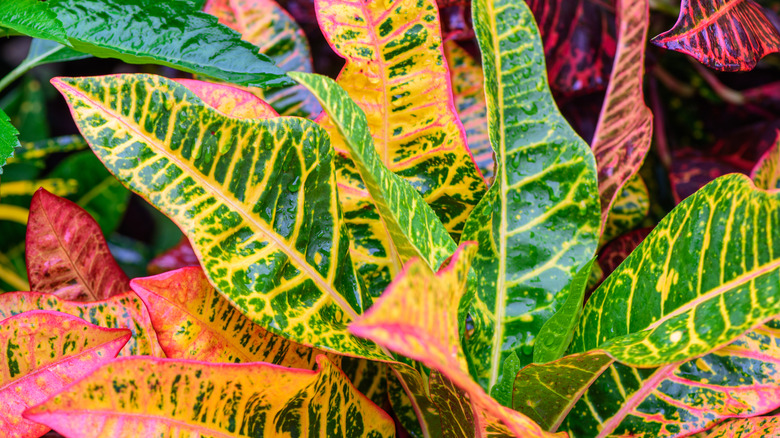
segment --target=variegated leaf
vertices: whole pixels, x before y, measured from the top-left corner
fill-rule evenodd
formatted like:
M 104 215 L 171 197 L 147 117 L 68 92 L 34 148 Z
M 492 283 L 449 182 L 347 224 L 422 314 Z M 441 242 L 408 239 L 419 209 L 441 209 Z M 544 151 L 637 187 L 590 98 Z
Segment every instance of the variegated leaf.
M 363 310 L 365 304 L 351 262 L 336 193 L 332 151 L 326 133 L 315 124 L 299 118 L 236 119 L 223 116 L 182 85 L 160 77 L 144 75 L 123 75 L 94 78 L 54 79 L 54 84 L 66 97 L 82 134 L 110 171 L 174 220 L 187 234 L 213 285 L 254 322 L 296 342 L 337 352 L 378 359 L 388 359 L 375 346 L 348 334 L 345 326 Z
M 478 425 L 475 420 L 473 409 L 468 396 L 464 392 L 454 385 L 452 381 L 443 376 L 440 372 L 432 369 L 429 379 L 429 387 L 431 398 L 437 409 L 441 420 L 441 430 L 443 438 L 455 438 L 477 436 L 476 432 Z
M 36 405 L 92 371 L 116 355 L 131 336 L 129 331 L 97 327 L 78 318 L 58 312 L 42 311 L 33 311 L 2 320 L 0 324 L 0 338 L 4 359 L 0 364 L 0 428 L 5 436 L 24 437 L 37 437 L 43 435 L 50 428 L 37 422 L 22 418 L 22 412 L 30 406 Z
M 568 415 L 560 428 L 573 438 L 584 437 L 631 436 L 636 437 L 665 437 L 686 436 L 706 430 L 725 418 L 742 417 L 764 414 L 780 407 L 780 330 L 770 323 L 746 334 L 730 344 L 702 357 L 687 362 L 667 365 L 655 369 L 633 368 L 615 362 L 590 385 Z
M 332 140 L 336 134 L 340 137 L 338 141 L 346 146 L 366 188 L 379 212 L 383 223 L 391 242 L 392 256 L 404 263 L 415 257 L 421 257 L 434 271 L 455 252 L 457 246 L 432 209 L 407 181 L 387 169 L 382 162 L 370 133 L 365 113 L 356 105 L 343 88 L 330 78 L 318 75 L 308 75 L 291 72 L 291 77 L 303 85 L 317 97 L 338 133 L 331 133 Z
M 706 438 L 759 438 L 775 436 L 780 436 L 780 417 L 776 416 L 768 416 L 766 417 L 755 417 L 730 420 L 721 424 L 710 430 Z
M 97 438 L 124 436 L 158 436 L 162 435 L 216 437 L 393 437 L 395 430 L 390 417 L 356 390 L 337 367 L 320 355 L 318 371 L 291 369 L 262 363 L 248 364 L 214 364 L 184 360 L 127 358 L 109 363 L 45 402 L 26 411 L 25 417 L 46 425 L 67 436 L 89 436 Z
M 438 12 L 434 0 L 349 1 L 315 0 L 320 29 L 338 54 L 347 60 L 337 81 L 366 113 L 370 130 L 383 163 L 389 169 L 405 178 L 420 192 L 455 238 L 459 236 L 468 215 L 484 193 L 485 184 L 469 153 L 465 134 L 454 107 L 448 72 L 442 50 Z M 359 181 L 341 174 L 339 183 L 358 191 L 365 191 Z M 320 123 L 332 133 L 336 129 L 326 118 Z M 335 139 L 334 146 L 338 152 L 345 153 L 347 148 Z
M 129 291 L 103 300 L 90 302 L 76 302 L 63 300 L 54 295 L 35 292 L 15 292 L 0 294 L 0 318 L 7 318 L 20 313 L 36 310 L 54 311 L 68 314 L 82 319 L 92 324 L 102 327 L 116 329 L 128 329 L 133 335 L 119 352 L 118 356 L 128 356 L 149 355 L 157 357 L 165 357 L 145 306 L 135 293 Z
M 224 115 L 230 117 L 240 119 L 264 119 L 278 117 L 277 112 L 267 103 L 253 94 L 240 88 L 232 86 L 212 83 L 190 79 L 176 79 L 176 81 L 186 87 L 206 103 Z
M 777 139 L 774 145 L 761 157 L 751 173 L 751 178 L 758 187 L 767 190 L 771 190 L 780 189 L 780 129 L 777 133 Z
M 188 267 L 151 277 L 132 279 L 131 286 L 147 307 L 161 346 L 168 358 L 231 363 L 264 362 L 295 368 L 314 369 L 316 356 L 324 352 L 291 342 L 267 331 L 242 314 L 226 299 L 213 288 L 200 267 Z M 340 357 L 335 355 L 329 358 L 337 365 L 340 361 Z
M 574 276 L 593 258 L 598 243 L 599 215 L 595 161 L 589 146 L 574 133 L 558 110 L 548 87 L 544 66 L 544 53 L 533 16 L 525 3 L 519 0 L 479 0 L 474 3 L 475 28 L 483 57 L 490 140 L 496 154 L 496 180 L 470 216 L 463 234 L 463 241 L 478 241 L 479 249 L 473 265 L 477 278 L 469 284 L 475 294 L 469 310 L 474 322 L 474 333 L 463 342 L 472 374 L 485 389 L 492 391 L 499 381 L 511 382 L 517 370 L 510 370 L 505 380 L 503 365 L 509 356 L 517 355 L 519 367 L 531 363 L 535 348 L 545 348 L 536 343 L 536 337 L 542 327 L 561 307 L 569 295 Z M 508 405 L 511 400 L 499 399 Z
M 460 342 L 458 317 L 461 298 L 466 291 L 469 268 L 477 248 L 472 244 L 465 244 L 460 247 L 447 266 L 435 275 L 425 262 L 415 259 L 405 265 L 404 270 L 372 308 L 350 325 L 350 331 L 360 336 L 366 337 L 404 356 L 420 361 L 426 366 L 439 372 L 465 393 L 477 411 L 486 411 L 504 423 L 516 436 L 533 437 L 547 436 L 540 427 L 524 416 L 501 405 L 493 399 L 471 378 Z M 446 427 L 447 421 L 442 421 L 442 427 Z
M 88 148 L 86 141 L 79 135 L 67 135 L 34 142 L 22 142 L 20 146 L 16 148 L 13 156 L 8 159 L 8 163 L 17 163 L 21 162 L 30 163 L 40 167 L 45 167 L 44 159 L 51 154 L 55 153 L 76 151 Z
M 308 42 L 302 30 L 288 12 L 273 0 L 208 0 L 203 10 L 217 17 L 221 23 L 239 32 L 245 40 L 259 47 L 260 52 L 272 59 L 277 66 L 286 71 L 313 72 L 311 55 Z M 254 88 L 252 92 L 263 98 L 281 115 L 293 115 L 310 118 L 316 116 L 321 110 L 316 100 L 299 85 L 265 90 Z
M 690 55 L 709 67 L 724 71 L 750 71 L 762 57 L 770 53 L 780 51 L 780 29 L 776 28 L 777 17 L 772 17 L 773 12 L 763 7 L 753 0 L 682 0 L 679 17 L 673 28 L 653 38 L 652 42 L 658 46 Z
M 634 174 L 626 183 L 622 188 L 619 195 L 615 197 L 608 215 L 600 241 L 602 245 L 611 241 L 620 235 L 632 230 L 638 226 L 646 217 L 650 208 L 650 200 L 647 187 L 643 179 L 638 174 Z
M 340 358 L 339 366 L 344 373 L 350 380 L 358 391 L 374 402 L 377 406 L 384 406 L 387 399 L 387 368 L 386 364 L 380 362 L 359 358 L 345 356 Z M 331 355 L 330 359 L 334 360 L 335 356 Z
M 729 342 L 763 321 L 780 313 L 780 239 L 777 234 L 780 229 L 780 194 L 757 190 L 745 176 L 734 174 L 719 178 L 685 200 L 660 222 L 650 234 L 593 294 L 587 302 L 572 344 L 572 353 L 601 348 L 623 363 L 641 366 L 655 366 L 680 361 L 703 354 Z
M 494 173 L 495 161 L 487 130 L 487 113 L 483 87 L 484 77 L 482 68 L 478 61 L 453 41 L 446 41 L 443 46 L 449 69 L 454 101 L 459 117 L 465 130 L 470 151 L 484 178 L 489 181 L 493 179 Z
M 50 178 L 35 180 L 21 180 L 2 183 L 0 186 L 0 196 L 20 196 L 25 195 L 32 196 L 38 189 L 43 188 L 48 192 L 54 195 L 62 197 L 76 192 L 78 185 L 78 181 L 73 179 Z
M 108 298 L 129 290 L 129 280 L 113 258 L 97 223 L 88 213 L 69 200 L 57 197 L 41 189 L 32 198 L 26 241 L 26 262 L 31 291 L 52 293 L 63 299 L 74 301 L 95 301 Z
M 649 0 L 634 0 L 632 1 L 618 1 L 617 21 L 619 26 L 617 51 L 607 91 L 592 144 L 598 170 L 599 188 L 603 229 L 606 225 L 612 206 L 623 187 L 639 169 L 650 147 L 652 136 L 652 113 L 645 104 L 643 93 L 644 67 L 644 58 L 649 22 Z

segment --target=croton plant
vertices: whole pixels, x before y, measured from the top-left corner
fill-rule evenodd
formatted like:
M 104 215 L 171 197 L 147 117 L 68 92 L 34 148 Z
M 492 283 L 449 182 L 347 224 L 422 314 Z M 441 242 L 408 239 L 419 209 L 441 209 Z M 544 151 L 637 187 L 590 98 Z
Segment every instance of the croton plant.
M 4 436 L 37 437 L 48 433 L 74 437 L 432 437 L 780 436 L 780 313 L 780 82 L 778 2 L 747 0 L 473 0 L 296 0 L 277 4 L 272 0 L 11 0 L 0 2 L 0 35 L 33 37 L 27 57 L 0 81 L 0 164 L 5 164 L 0 187 L 0 290 L 0 428 Z M 108 65 L 91 57 L 119 59 L 124 73 L 93 76 L 40 77 L 68 61 Z M 46 103 L 64 98 L 78 129 L 56 137 Z M 137 222 L 154 222 L 154 238 L 127 237 Z

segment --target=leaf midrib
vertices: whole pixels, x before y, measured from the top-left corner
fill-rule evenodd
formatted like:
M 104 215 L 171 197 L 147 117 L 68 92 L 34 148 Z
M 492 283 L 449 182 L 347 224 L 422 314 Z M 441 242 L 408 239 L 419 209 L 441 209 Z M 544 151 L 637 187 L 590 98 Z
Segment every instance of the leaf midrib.
M 172 154 L 165 148 L 157 147 L 156 142 L 138 129 L 135 125 L 125 121 L 124 117 L 118 115 L 110 109 L 92 99 L 74 87 L 61 81 L 59 82 L 68 87 L 72 92 L 108 114 L 118 123 L 125 126 L 131 131 L 146 141 L 152 149 L 165 156 L 189 175 L 206 187 L 215 198 L 222 199 L 232 210 L 237 212 L 251 225 L 261 232 L 279 248 L 304 272 L 323 290 L 328 293 L 331 297 L 351 319 L 355 319 L 359 316 L 348 304 L 327 282 L 322 276 L 303 261 L 300 255 L 248 214 L 228 197 L 214 187 L 198 172 L 193 172 L 191 166 L 184 166 L 180 158 Z M 227 119 L 234 120 L 240 123 L 248 123 L 239 119 L 233 119 L 226 116 L 221 116 Z M 333 231 L 338 235 L 340 226 Z M 199 252 L 196 245 L 194 249 Z M 335 259 L 330 262 L 335 263 Z
M 728 13 L 732 9 L 744 3 L 744 0 L 736 0 L 732 2 L 725 4 L 721 9 L 697 23 L 693 27 L 686 31 L 677 35 L 673 35 L 669 37 L 658 39 L 657 42 L 662 43 L 679 40 L 699 31 L 704 28 L 709 26 L 715 22 L 724 15 Z M 682 10 L 681 12 L 680 20 L 682 17 Z

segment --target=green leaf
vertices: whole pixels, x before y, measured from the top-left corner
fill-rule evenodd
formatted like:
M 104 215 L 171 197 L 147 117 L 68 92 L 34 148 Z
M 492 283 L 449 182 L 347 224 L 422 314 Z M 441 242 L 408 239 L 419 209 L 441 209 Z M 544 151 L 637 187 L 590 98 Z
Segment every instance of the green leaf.
M 600 225 L 600 218 L 595 160 L 589 147 L 569 126 L 556 107 L 546 79 L 543 48 L 532 13 L 522 0 L 479 0 L 474 3 L 474 24 L 482 54 L 490 140 L 496 155 L 496 179 L 470 216 L 464 229 L 462 241 L 478 241 L 479 249 L 473 265 L 476 278 L 470 285 L 475 294 L 470 313 L 474 321 L 474 332 L 464 343 L 472 374 L 484 388 L 491 389 L 502 379 L 502 365 L 508 355 L 517 354 L 522 366 L 531 362 L 538 334 L 546 322 L 564 305 L 576 276 L 594 256 Z
M 586 305 L 572 344 L 572 353 L 602 348 L 622 363 L 640 366 L 657 366 L 701 355 L 727 343 L 763 321 L 780 313 L 780 215 L 780 194 L 756 189 L 744 175 L 732 174 L 718 178 L 679 204 L 602 284 L 592 295 Z
M 17 137 L 19 133 L 14 126 L 10 123 L 10 119 L 7 114 L 0 109 L 0 176 L 2 173 L 2 169 L 9 157 L 13 156 L 14 149 L 21 146 Z
M 312 122 L 301 118 L 239 119 L 228 117 L 205 103 L 185 86 L 161 77 L 145 75 L 120 75 L 94 78 L 62 78 L 52 81 L 68 100 L 81 133 L 109 170 L 123 183 L 168 215 L 187 235 L 213 285 L 253 321 L 275 333 L 308 346 L 375 359 L 389 359 L 375 345 L 348 334 L 346 325 L 364 310 L 365 305 L 348 252 L 349 246 L 336 194 L 333 152 L 324 130 Z
M 42 38 L 52 40 L 67 46 L 68 42 L 63 25 L 58 19 L 55 13 L 50 10 L 50 2 L 35 0 L 15 0 L 0 2 L 0 26 L 9 28 L 21 34 L 28 35 L 37 38 Z
M 402 263 L 406 262 L 415 257 L 421 257 L 433 270 L 437 270 L 442 263 L 455 252 L 457 246 L 435 213 L 418 192 L 404 179 L 387 169 L 376 150 L 364 112 L 335 81 L 324 76 L 291 72 L 290 76 L 303 85 L 316 96 L 341 135 L 355 164 L 359 170 L 361 178 L 378 209 Z
M 648 214 L 650 207 L 650 200 L 647 187 L 643 179 L 637 173 L 624 184 L 619 195 L 615 197 L 608 215 L 600 242 L 603 245 L 611 241 L 621 235 L 638 227 Z
M 218 23 L 215 17 L 195 9 L 191 3 L 179 1 L 133 0 L 49 0 L 48 3 L 64 26 L 69 40 L 75 50 L 101 57 L 113 57 L 132 64 L 158 64 L 238 84 L 265 87 L 287 85 L 292 82 L 284 76 L 284 71 L 273 65 L 268 57 L 259 53 L 253 45 L 242 40 L 238 33 Z
M 27 56 L 21 63 L 26 64 L 28 69 L 38 66 L 50 63 L 77 60 L 92 57 L 90 54 L 77 51 L 71 48 L 50 40 L 40 39 L 37 38 L 32 40 Z
M 20 146 L 16 148 L 13 157 L 8 159 L 8 163 L 29 163 L 39 167 L 45 167 L 45 160 L 50 154 L 80 150 L 88 148 L 86 141 L 79 135 L 68 135 L 32 142 L 21 142 Z

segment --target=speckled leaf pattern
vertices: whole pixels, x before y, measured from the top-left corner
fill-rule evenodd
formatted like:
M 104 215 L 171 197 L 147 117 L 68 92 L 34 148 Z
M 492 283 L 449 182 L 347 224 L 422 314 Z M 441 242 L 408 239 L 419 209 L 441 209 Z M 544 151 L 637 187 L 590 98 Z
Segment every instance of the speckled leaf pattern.
M 652 113 L 645 104 L 643 90 L 645 52 L 649 22 L 649 0 L 617 1 L 618 38 L 616 55 L 606 95 L 594 136 L 592 147 L 597 163 L 603 228 L 607 222 L 613 204 L 624 186 L 639 169 L 650 147 L 652 136 Z
M 165 357 L 153 327 L 147 310 L 143 303 L 135 293 L 129 291 L 122 294 L 116 295 L 104 300 L 89 302 L 75 302 L 63 300 L 54 295 L 35 292 L 13 292 L 0 294 L 0 318 L 7 318 L 14 315 L 35 310 L 54 311 L 68 314 L 82 319 L 92 324 L 102 327 L 116 329 L 128 329 L 133 335 L 119 352 L 119 356 L 149 355 L 157 357 Z
M 47 4 L 62 23 L 69 41 L 75 50 L 103 57 L 114 57 L 128 63 L 141 64 L 155 63 L 241 85 L 264 86 L 278 86 L 292 83 L 283 70 L 274 65 L 268 57 L 258 52 L 256 47 L 245 41 L 234 31 L 218 24 L 216 18 L 195 9 L 194 3 L 186 1 L 169 2 L 153 0 L 48 0 Z
M 604 349 L 620 362 L 640 366 L 657 366 L 701 355 L 729 342 L 763 321 L 780 313 L 780 239 L 777 235 L 780 228 L 780 195 L 756 189 L 744 175 L 732 174 L 717 179 L 680 204 L 656 226 L 650 234 L 593 294 L 587 302 L 572 343 L 571 352 L 581 352 L 596 348 Z
M 366 188 L 379 212 L 387 234 L 391 239 L 392 256 L 404 263 L 415 257 L 421 257 L 434 271 L 455 252 L 457 246 L 434 212 L 415 189 L 405 180 L 387 169 L 382 162 L 370 133 L 365 114 L 336 82 L 324 76 L 302 74 L 291 72 L 291 77 L 303 85 L 317 97 L 333 125 L 337 128 L 340 140 L 347 148 Z
M 0 176 L 2 173 L 2 166 L 4 166 L 9 158 L 13 155 L 15 148 L 20 146 L 17 136 L 19 134 L 15 127 L 11 124 L 10 119 L 6 113 L 0 110 Z
M 770 53 L 780 51 L 780 32 L 773 23 L 769 15 L 773 13 L 752 0 L 682 0 L 679 18 L 673 28 L 653 38 L 652 42 L 656 45 L 690 55 L 711 68 L 723 71 L 750 71 L 762 57 Z
M 185 360 L 128 358 L 117 360 L 102 367 L 86 378 L 45 402 L 27 411 L 27 417 L 47 425 L 67 436 L 87 436 L 105 438 L 121 436 L 286 437 L 358 437 L 381 438 L 394 436 L 394 425 L 390 417 L 356 390 L 337 367 L 321 355 L 317 371 L 291 369 L 267 364 L 213 364 Z
M 22 411 L 45 400 L 73 382 L 85 376 L 105 362 L 115 357 L 130 336 L 130 331 L 103 328 L 92 325 L 78 318 L 58 312 L 33 311 L 0 321 L 0 339 L 4 358 L 0 363 L 0 428 L 5 436 L 28 437 L 38 437 L 47 432 L 49 427 L 22 418 Z
M 458 250 L 447 265 L 436 274 L 421 260 L 416 259 L 406 264 L 401 275 L 395 279 L 383 296 L 362 317 L 351 324 L 350 331 L 360 336 L 368 338 L 397 353 L 421 362 L 426 366 L 439 372 L 466 394 L 477 411 L 485 411 L 499 419 L 518 436 L 531 437 L 547 436 L 542 429 L 523 415 L 502 406 L 488 395 L 469 375 L 465 356 L 461 347 L 458 326 L 458 310 L 462 296 L 466 291 L 466 282 L 471 262 L 477 249 L 473 244 L 463 244 Z
M 612 359 L 600 350 L 568 356 L 546 364 L 532 364 L 524 368 L 518 373 L 514 382 L 513 390 L 512 407 L 516 410 L 526 415 L 547 430 L 554 431 L 559 427 L 574 405 L 593 382 L 598 377 L 613 363 Z
M 57 197 L 41 189 L 32 198 L 26 240 L 26 261 L 31 290 L 55 294 L 60 298 L 73 301 L 96 301 L 129 291 L 129 280 L 114 259 L 109 250 L 99 226 L 89 214 L 69 200 Z
M 469 153 L 464 130 L 459 120 L 453 103 L 449 74 L 441 45 L 440 25 L 435 0 L 350 1 L 315 0 L 319 24 L 327 40 L 338 54 L 346 59 L 346 64 L 336 80 L 366 113 L 370 130 L 381 158 L 386 167 L 408 180 L 423 196 L 440 218 L 449 232 L 457 239 L 470 212 L 484 193 L 485 184 Z M 341 174 L 339 182 L 355 190 L 364 191 L 361 182 Z M 345 153 L 347 148 L 335 139 L 333 144 L 338 152 Z M 333 131 L 332 124 L 324 118 L 320 124 Z
M 687 436 L 707 429 L 726 418 L 751 416 L 767 413 L 780 407 L 780 331 L 770 323 L 747 333 L 731 344 L 702 357 L 680 364 L 672 364 L 653 369 L 633 368 L 617 363 L 612 364 L 586 391 L 559 429 L 566 432 L 573 438 L 618 436 L 651 437 Z
M 449 69 L 455 106 L 466 133 L 469 149 L 484 178 L 489 181 L 493 179 L 495 166 L 493 150 L 490 143 L 487 127 L 487 113 L 483 86 L 484 78 L 482 68 L 478 61 L 453 41 L 445 41 L 444 50 Z
M 229 117 L 241 119 L 265 119 L 279 116 L 274 109 L 264 101 L 253 94 L 242 89 L 227 85 L 217 84 L 191 79 L 176 79 L 174 80 L 186 87 L 206 103 L 224 115 Z
M 502 378 L 505 359 L 515 353 L 520 360 L 519 367 L 532 362 L 535 338 L 545 322 L 557 312 L 566 300 L 575 275 L 594 257 L 599 231 L 599 215 L 596 169 L 593 155 L 587 144 L 574 133 L 557 109 L 546 80 L 542 44 L 531 12 L 522 0 L 481 0 L 474 3 L 475 28 L 483 57 L 490 140 L 496 154 L 496 180 L 469 218 L 462 239 L 478 242 L 479 249 L 473 265 L 476 276 L 470 287 L 475 295 L 469 311 L 474 321 L 474 333 L 463 342 L 472 374 L 484 388 L 491 391 Z M 509 370 L 512 378 L 517 370 Z
M 758 187 L 765 190 L 771 190 L 780 189 L 780 130 L 777 133 L 777 139 L 774 145 L 761 157 L 751 173 L 751 178 Z
M 634 174 L 626 183 L 622 188 L 618 196 L 616 196 L 609 212 L 601 238 L 602 245 L 609 242 L 620 235 L 632 230 L 638 226 L 644 220 L 648 213 L 650 208 L 650 200 L 647 187 L 643 179 L 638 174 Z
M 710 431 L 706 438 L 760 438 L 780 435 L 780 417 L 776 416 L 769 416 L 767 417 L 755 417 L 740 419 L 733 419 L 718 425 Z
M 155 275 L 185 267 L 194 266 L 199 266 L 200 263 L 190 243 L 185 236 L 178 244 L 151 260 L 146 269 L 150 275 Z
M 204 11 L 216 16 L 221 23 L 239 32 L 243 39 L 255 45 L 279 67 L 286 71 L 313 72 L 310 49 L 305 34 L 288 12 L 273 0 L 208 0 L 204 7 Z M 295 115 L 305 117 L 315 117 L 321 110 L 317 101 L 299 85 L 266 90 L 252 89 L 252 91 L 262 97 L 282 115 Z
M 132 279 L 131 286 L 145 304 L 163 350 L 168 358 L 231 363 L 264 362 L 296 368 L 311 369 L 315 368 L 315 358 L 321 351 L 293 343 L 267 331 L 242 314 L 214 289 L 200 267 L 188 267 L 151 277 Z M 340 356 L 332 356 L 331 360 L 338 364 Z
M 161 77 L 145 75 L 122 75 L 114 76 L 53 80 L 56 87 L 66 96 L 81 132 L 113 175 L 171 217 L 188 236 L 212 284 L 253 321 L 275 333 L 305 345 L 372 358 L 386 359 L 376 347 L 346 333 L 346 325 L 363 310 L 364 304 L 348 251 L 348 242 L 337 200 L 331 148 L 326 133 L 314 123 L 299 118 L 235 119 L 223 116 L 181 85 Z

